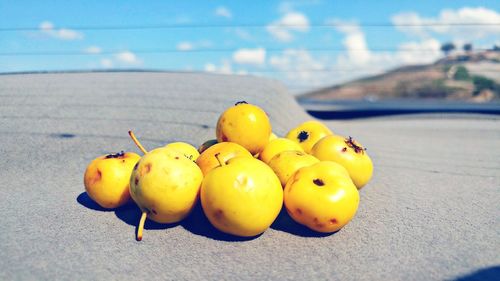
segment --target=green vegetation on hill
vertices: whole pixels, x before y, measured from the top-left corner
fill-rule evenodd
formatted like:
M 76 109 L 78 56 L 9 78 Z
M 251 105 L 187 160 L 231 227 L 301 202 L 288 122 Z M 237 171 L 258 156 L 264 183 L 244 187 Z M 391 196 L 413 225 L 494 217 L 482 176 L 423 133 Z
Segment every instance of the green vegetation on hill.
M 453 77 L 456 80 L 463 81 L 467 81 L 471 79 L 469 72 L 466 67 L 465 67 L 461 65 L 459 66 L 458 66 L 456 71 Z
M 480 94 L 481 92 L 485 90 L 489 90 L 495 93 L 497 99 L 498 98 L 500 97 L 500 84 L 494 83 L 496 82 L 492 80 L 482 76 L 474 76 L 472 77 L 472 81 L 473 83 L 475 88 L 474 93 L 475 96 Z
M 426 98 L 473 101 L 477 102 L 500 101 L 500 57 L 500 53 L 495 51 L 479 52 L 472 52 L 472 49 L 468 49 L 467 53 L 454 56 L 448 56 L 429 65 L 406 66 L 381 74 L 362 78 L 358 80 L 326 88 L 300 96 L 299 99 L 315 99 L 319 100 L 340 99 L 362 99 L 367 97 L 379 99 L 417 98 Z

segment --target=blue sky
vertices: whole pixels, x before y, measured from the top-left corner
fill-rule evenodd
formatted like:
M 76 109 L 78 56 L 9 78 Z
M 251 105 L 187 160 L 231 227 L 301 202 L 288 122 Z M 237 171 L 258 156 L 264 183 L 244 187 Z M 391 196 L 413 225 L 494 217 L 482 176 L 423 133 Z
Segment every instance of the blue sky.
M 442 42 L 453 41 L 459 46 L 471 41 L 476 49 L 487 48 L 500 43 L 500 1 L 311 1 L 12 1 L 0 0 L 0 72 L 47 70 L 114 69 L 126 68 L 213 72 L 260 75 L 282 80 L 294 93 L 333 84 L 386 70 L 401 65 L 432 62 L 442 56 L 439 47 Z M 86 27 L 102 28 L 108 26 L 120 27 L 141 26 L 160 26 L 163 28 L 119 29 L 87 29 Z M 12 28 L 27 28 L 22 30 L 9 30 Z

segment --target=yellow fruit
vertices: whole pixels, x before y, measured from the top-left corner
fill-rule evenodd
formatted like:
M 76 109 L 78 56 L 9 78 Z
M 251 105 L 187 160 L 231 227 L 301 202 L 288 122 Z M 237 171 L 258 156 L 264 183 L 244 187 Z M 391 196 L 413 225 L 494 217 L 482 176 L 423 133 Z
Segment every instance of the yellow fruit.
M 130 179 L 130 189 L 132 197 L 142 210 L 148 212 L 148 218 L 161 223 L 171 223 L 180 221 L 190 212 L 195 203 L 203 176 L 198 166 L 179 152 L 165 148 L 158 148 L 149 152 L 143 156 L 134 170 Z
M 180 221 L 188 215 L 196 203 L 203 178 L 203 174 L 197 165 L 191 160 L 185 157 L 183 153 L 166 147 L 158 148 L 148 152 L 142 147 L 131 131 L 129 133 L 131 137 L 145 154 L 136 165 L 133 170 L 130 180 L 130 194 L 132 198 L 143 212 L 140 221 L 137 234 L 137 240 L 142 240 L 142 233 L 146 217 L 154 221 L 161 223 L 174 223 Z
M 357 210 L 359 203 L 359 195 L 358 191 L 348 175 L 347 171 L 340 165 L 330 161 L 323 161 L 313 165 L 299 169 L 287 183 L 284 190 L 284 202 L 288 213 L 295 221 L 319 232 L 329 233 L 337 231 L 346 225 L 354 216 Z
M 274 133 L 270 133 L 272 134 L 270 135 L 268 145 L 269 143 L 269 142 L 273 140 L 278 138 Z M 255 155 L 254 153 L 254 158 L 255 158 L 259 159 L 260 155 L 260 153 L 256 153 Z
M 226 164 L 221 160 L 222 166 L 216 168 L 207 174 L 203 181 L 201 191 L 201 201 L 204 212 L 210 221 L 215 227 L 223 232 L 239 236 L 249 237 L 257 235 L 265 231 L 277 217 L 283 204 L 283 192 L 278 178 L 266 164 L 256 159 L 249 157 L 237 157 L 230 160 Z
M 268 164 L 279 178 L 282 185 L 284 187 L 289 179 L 298 169 L 312 165 L 319 162 L 319 160 L 313 156 L 299 151 L 283 151 L 275 156 L 270 160 Z
M 288 132 L 286 138 L 290 139 L 299 144 L 303 149 L 306 153 L 310 153 L 312 148 L 316 142 L 326 136 L 334 134 L 330 129 L 320 122 L 312 120 L 303 123 Z
M 252 155 L 243 147 L 235 143 L 227 142 L 222 142 L 211 146 L 201 153 L 196 162 L 205 176 L 213 168 L 220 166 L 220 164 L 215 156 L 218 153 L 221 160 L 225 162 L 234 157 L 239 156 L 245 156 L 252 157 Z
M 207 149 L 213 145 L 218 143 L 216 139 L 213 139 L 206 141 L 198 148 L 198 152 L 201 154 L 202 153 Z
M 140 156 L 134 153 L 130 152 L 125 153 L 121 152 L 121 153 L 105 155 L 99 157 L 93 160 L 87 167 L 84 176 L 84 183 L 86 191 L 90 198 L 91 198 L 103 208 L 116 208 L 123 205 L 128 202 L 130 198 L 129 189 L 129 182 L 131 173 L 134 166 L 140 158 Z
M 271 141 L 278 138 L 278 136 L 274 133 L 272 132 L 269 138 L 269 141 Z
M 193 146 L 187 143 L 181 142 L 173 142 L 175 143 L 170 143 L 165 146 L 165 148 L 167 148 L 175 150 L 182 153 L 184 156 L 193 161 L 196 161 L 200 154 L 197 149 Z
M 341 136 L 328 136 L 319 141 L 312 149 L 312 154 L 320 160 L 327 160 L 335 162 L 345 167 L 349 173 L 352 180 L 359 190 L 368 183 L 372 176 L 373 172 L 373 163 L 363 147 L 350 137 L 346 138 Z
M 295 142 L 289 139 L 285 138 L 278 138 L 269 142 L 260 153 L 259 157 L 263 162 L 267 163 L 276 155 L 281 152 L 286 151 L 299 151 L 303 152 L 303 150 L 301 146 Z
M 231 142 L 238 143 L 246 149 L 253 155 L 260 152 L 268 142 L 272 131 L 271 125 L 268 117 L 264 111 L 259 107 L 243 102 L 238 102 L 235 106 L 228 108 L 219 118 L 217 123 L 216 134 L 218 142 Z

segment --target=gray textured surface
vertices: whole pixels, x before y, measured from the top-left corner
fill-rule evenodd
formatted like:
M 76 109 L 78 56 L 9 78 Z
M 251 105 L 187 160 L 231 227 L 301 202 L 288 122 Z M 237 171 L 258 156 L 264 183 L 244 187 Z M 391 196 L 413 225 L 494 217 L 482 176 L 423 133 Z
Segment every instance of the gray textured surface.
M 372 182 L 362 190 L 360 207 L 354 220 L 340 232 L 327 236 L 316 235 L 295 224 L 284 213 L 264 235 L 248 241 L 235 240 L 212 230 L 198 209 L 183 223 L 169 226 L 147 223 L 143 242 L 134 241 L 134 233 L 139 214 L 133 204 L 114 211 L 99 210 L 83 193 L 82 173 L 90 160 L 101 154 L 123 150 L 137 150 L 127 136 L 127 129 L 132 128 L 148 149 L 172 141 L 187 141 L 197 145 L 214 135 L 214 125 L 220 112 L 235 101 L 244 100 L 260 105 L 270 114 L 276 133 L 282 134 L 308 117 L 277 82 L 253 78 L 192 74 L 138 73 L 0 75 L 0 177 L 2 181 L 0 188 L 0 280 L 21 279 L 121 280 L 125 279 L 236 280 L 307 280 L 311 279 L 330 280 L 437 280 L 464 277 L 491 277 L 500 272 L 500 119 L 493 117 L 459 116 L 409 116 L 328 123 L 335 132 L 356 137 L 367 146 L 375 164 L 375 174 Z M 478 271 L 484 270 L 490 275 L 477 275 Z

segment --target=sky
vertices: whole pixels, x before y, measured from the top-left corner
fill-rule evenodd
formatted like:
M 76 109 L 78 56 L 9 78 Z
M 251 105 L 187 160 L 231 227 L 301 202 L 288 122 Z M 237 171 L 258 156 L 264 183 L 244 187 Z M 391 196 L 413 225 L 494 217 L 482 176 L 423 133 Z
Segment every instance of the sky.
M 466 43 L 472 43 L 476 50 L 491 48 L 495 44 L 500 46 L 500 1 L 405 1 L 362 1 L 358 0 L 342 1 L 311 0 L 293 1 L 155 1 L 16 1 L 0 0 L 0 72 L 67 70 L 147 69 L 154 70 L 211 72 L 227 74 L 263 76 L 279 80 L 286 84 L 292 93 L 300 93 L 379 73 L 403 65 L 430 63 L 442 57 L 441 44 L 452 41 L 459 49 Z

